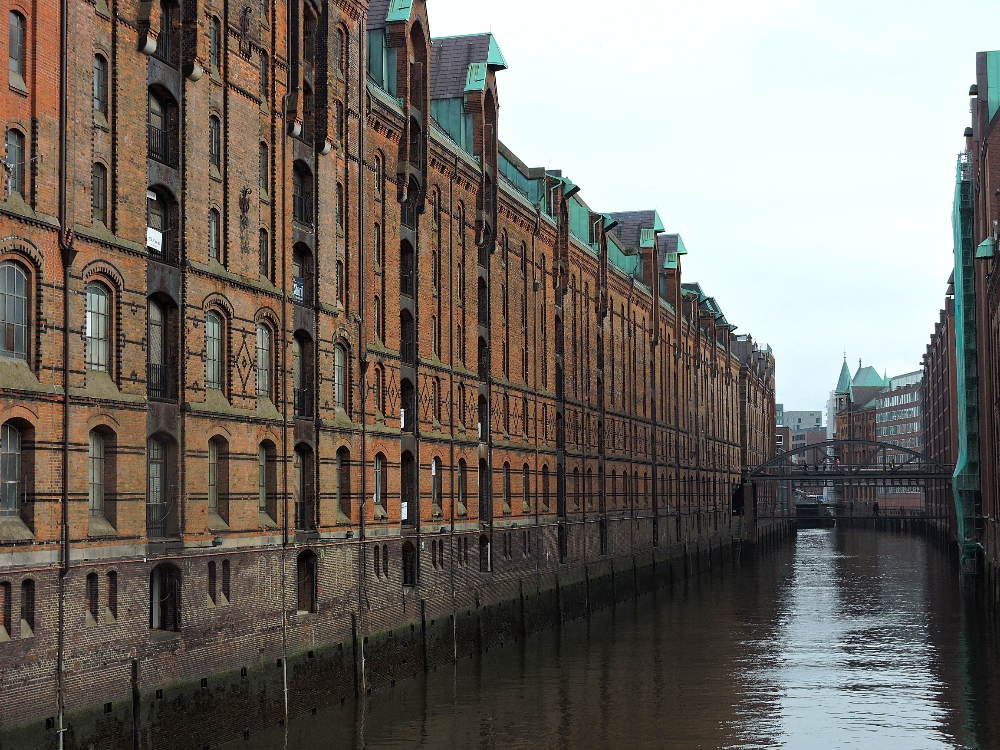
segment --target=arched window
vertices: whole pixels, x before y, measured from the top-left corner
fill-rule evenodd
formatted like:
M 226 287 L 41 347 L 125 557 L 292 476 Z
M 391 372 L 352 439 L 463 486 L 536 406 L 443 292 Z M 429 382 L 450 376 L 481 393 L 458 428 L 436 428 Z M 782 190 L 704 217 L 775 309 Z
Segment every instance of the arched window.
M 416 523 L 417 517 L 417 490 L 416 463 L 413 459 L 413 454 L 408 451 L 404 451 L 399 463 L 399 514 L 400 522 L 408 527 Z
M 379 297 L 375 295 L 373 303 L 373 328 L 375 336 L 381 340 L 384 340 L 383 319 L 382 315 L 381 302 Z
M 414 406 L 415 403 L 413 386 L 409 379 L 403 379 L 401 383 L 400 394 L 400 428 L 404 431 L 413 431 L 416 423 L 416 414 Z
M 114 463 L 114 434 L 103 429 L 90 431 L 88 445 L 88 467 L 89 513 L 90 517 L 102 517 L 112 521 L 113 515 L 109 514 L 108 497 L 113 497 L 115 476 Z
M 400 294 L 409 296 L 413 296 L 415 284 L 414 271 L 414 254 L 413 249 L 407 241 L 400 244 Z
M 36 624 L 35 620 L 36 600 L 36 585 L 34 579 L 27 579 L 22 582 L 21 589 L 21 596 L 20 619 L 21 621 L 20 634 L 22 638 L 33 637 Z
M 160 0 L 160 29 L 156 41 L 156 49 L 154 55 L 164 61 L 172 65 L 175 45 L 174 32 L 174 8 L 171 0 Z
M 347 361 L 347 357 L 345 349 L 342 344 L 336 344 L 334 351 L 335 355 L 334 372 L 334 403 L 336 408 L 341 409 L 346 409 L 346 395 L 347 387 L 346 383 Z
M 168 364 L 168 340 L 167 313 L 164 307 L 153 299 L 148 302 L 148 335 L 147 358 L 148 362 L 147 387 L 150 398 L 159 399 L 166 399 L 172 397 L 172 384 Z
M 512 512 L 511 503 L 511 471 L 510 464 L 505 462 L 503 466 L 503 474 L 502 479 L 503 485 L 502 489 L 503 495 L 503 514 L 509 514 Z
M 303 224 L 312 225 L 312 175 L 308 168 L 301 162 L 296 162 L 293 167 L 293 219 Z
M 465 213 L 464 204 L 460 202 L 457 207 L 456 215 L 455 219 L 458 243 L 459 247 L 464 250 L 465 246 Z
M 313 343 L 305 331 L 300 330 L 294 335 L 292 349 L 292 368 L 294 396 L 294 408 L 295 416 L 301 418 L 310 418 L 312 414 L 312 394 L 311 390 L 313 365 L 312 360 Z
M 106 614 L 110 615 L 111 621 L 117 620 L 118 614 L 118 575 L 116 571 L 109 571 L 106 576 Z
M 93 109 L 105 117 L 107 117 L 108 111 L 108 64 L 106 59 L 101 55 L 94 55 L 93 80 Z
M 271 270 L 268 232 L 263 228 L 259 230 L 259 273 L 266 278 L 270 279 Z
M 9 171 L 7 177 L 8 192 L 25 196 L 25 138 L 23 133 L 15 129 L 9 129 L 6 133 L 6 159 Z
M 161 538 L 167 535 L 169 511 L 167 460 L 167 445 L 162 438 L 154 436 L 149 440 L 147 450 L 147 535 L 152 538 Z
M 336 212 L 335 216 L 338 229 L 343 230 L 344 224 L 345 202 L 343 183 L 338 182 L 336 186 Z
M 220 214 L 215 208 L 209 209 L 208 230 L 209 260 L 220 261 Z
M 269 96 L 269 67 L 268 56 L 264 52 L 260 52 L 259 68 L 260 78 L 260 97 L 263 103 L 267 103 Z
M 373 237 L 373 255 L 376 266 L 381 267 L 382 263 L 382 248 L 381 227 L 377 222 L 374 226 Z
M 300 303 L 309 303 L 312 299 L 312 254 L 304 245 L 296 245 L 293 249 L 292 278 L 293 285 L 292 292 L 293 299 Z
M 221 23 L 217 17 L 212 16 L 210 20 L 210 29 L 209 62 L 211 68 L 210 73 L 216 76 L 220 67 L 221 29 Z
M 310 448 L 305 445 L 295 447 L 293 462 L 293 496 L 295 520 L 295 528 L 299 530 L 314 530 L 316 521 L 315 514 L 313 488 L 313 454 Z
M 413 364 L 415 360 L 416 348 L 415 343 L 413 318 L 407 310 L 403 310 L 400 315 L 400 353 L 401 359 L 404 364 Z
M 85 595 L 86 593 L 86 624 L 89 626 L 94 626 L 98 624 L 99 610 L 99 579 L 97 574 L 92 572 L 86 576 Z
M 274 445 L 269 440 L 260 444 L 258 452 L 258 497 L 259 513 L 265 516 L 262 520 L 271 524 L 276 516 L 277 473 L 276 468 L 276 451 Z
M 108 222 L 107 207 L 107 189 L 108 185 L 107 174 L 107 169 L 103 164 L 95 162 L 92 166 L 92 217 L 95 222 L 99 222 L 107 226 Z
M 179 569 L 172 565 L 164 563 L 157 566 L 150 573 L 150 628 L 154 630 L 179 631 L 181 624 L 181 574 Z
M 346 76 L 348 48 L 348 43 L 346 33 L 342 28 L 338 28 L 336 32 L 337 47 L 336 50 L 336 59 L 338 68 L 341 73 Z
M 206 388 L 222 390 L 223 386 L 223 352 L 222 337 L 223 329 L 221 316 L 214 312 L 209 312 L 206 316 L 205 324 L 206 338 Z
M 581 486 L 581 477 L 579 468 L 574 468 L 573 473 L 573 490 L 574 494 L 573 503 L 574 510 L 579 511 L 580 509 L 582 493 Z
M 541 472 L 542 496 L 542 511 L 548 513 L 550 508 L 549 471 L 547 465 L 543 465 Z
M 337 506 L 343 521 L 349 521 L 351 514 L 350 465 L 351 467 L 350 454 L 346 447 L 341 447 L 336 454 L 336 478 Z
M 408 541 L 402 545 L 402 572 L 403 586 L 411 587 L 416 585 L 417 577 L 417 571 L 416 550 L 412 542 Z
M 437 345 L 438 335 L 438 322 L 436 316 L 432 315 L 431 318 L 431 336 L 432 352 L 434 355 L 438 355 L 438 349 Z
M 374 405 L 377 410 L 384 415 L 384 408 L 383 391 L 384 387 L 383 382 L 384 376 L 380 366 L 374 367 L 373 385 Z
M 208 513 L 217 515 L 224 520 L 228 517 L 228 443 L 222 437 L 215 437 L 208 441 Z
M 231 582 L 231 564 L 229 560 L 223 560 L 222 565 L 221 602 L 224 606 L 228 604 L 232 601 Z
M 459 516 L 467 516 L 467 465 L 465 459 L 459 459 L 457 470 L 456 484 L 457 498 L 457 512 Z
M 383 162 L 381 154 L 376 154 L 373 161 L 374 192 L 377 199 L 380 199 L 382 194 L 383 166 Z
M 0 582 L 0 641 L 8 641 L 13 637 L 12 624 L 12 588 L 10 582 L 6 581 Z
M 434 457 L 431 463 L 432 485 L 432 511 L 433 515 L 440 516 L 442 513 L 442 484 L 443 480 L 442 473 L 442 460 L 438 457 Z
M 259 147 L 259 172 L 258 176 L 259 184 L 260 196 L 262 200 L 268 200 L 268 191 L 270 170 L 269 153 L 268 145 L 264 142 L 260 142 Z
M 375 508 L 375 515 L 376 519 L 385 518 L 386 514 L 386 456 L 382 453 L 378 453 L 375 458 L 374 465 L 374 474 L 373 497 Z
M 16 11 L 11 11 L 9 18 L 10 31 L 9 42 L 9 69 L 11 85 L 22 90 L 26 90 L 25 80 L 26 76 L 26 35 L 27 25 L 25 17 Z
M 264 323 L 258 323 L 256 327 L 257 377 L 257 395 L 263 397 L 270 397 L 271 391 L 271 331 Z
M 218 598 L 217 585 L 218 579 L 216 561 L 208 561 L 208 575 L 207 590 L 210 606 L 216 606 Z
M 152 90 L 148 91 L 148 157 L 165 164 L 172 165 L 174 156 L 171 137 L 173 126 L 170 108 L 166 100 Z
M 530 513 L 531 509 L 530 496 L 530 472 L 528 464 L 524 464 L 522 468 L 522 509 L 523 513 Z
M 317 612 L 317 573 L 318 561 L 316 555 L 310 549 L 300 553 L 297 558 L 297 609 L 300 614 L 313 613 Z
M 111 298 L 107 288 L 102 283 L 92 282 L 86 286 L 86 369 L 108 372 L 110 364 L 111 319 L 110 314 Z
M 0 429 L 0 516 L 19 516 L 21 499 L 23 494 L 21 467 L 22 438 L 20 430 L 10 422 L 5 422 Z
M 0 262 L 0 356 L 24 360 L 27 359 L 28 325 L 28 278 L 23 266 L 13 261 Z
M 212 114 L 209 118 L 209 154 L 210 166 L 215 168 L 217 173 L 221 168 L 221 151 L 222 145 L 221 120 L 216 116 Z

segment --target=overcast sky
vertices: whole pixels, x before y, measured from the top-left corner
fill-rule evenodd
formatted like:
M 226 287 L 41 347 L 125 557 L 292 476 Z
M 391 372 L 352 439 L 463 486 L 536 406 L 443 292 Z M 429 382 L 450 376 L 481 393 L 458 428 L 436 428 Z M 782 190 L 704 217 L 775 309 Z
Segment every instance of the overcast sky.
M 510 67 L 499 75 L 500 139 L 529 165 L 561 169 L 581 187 L 581 196 L 596 211 L 657 208 L 669 232 L 680 232 L 689 250 L 683 276 L 716 297 L 730 322 L 775 349 L 778 399 L 788 409 L 822 409 L 839 373 L 844 349 L 853 370 L 859 360 L 891 375 L 917 370 L 940 309 L 951 267 L 951 210 L 956 155 L 964 146 L 963 129 L 970 124 L 968 89 L 975 80 L 975 51 L 1000 48 L 1000 3 L 996 0 L 758 0 L 622 0 L 604 4 L 585 0 L 427 0 L 432 36 L 492 31 Z

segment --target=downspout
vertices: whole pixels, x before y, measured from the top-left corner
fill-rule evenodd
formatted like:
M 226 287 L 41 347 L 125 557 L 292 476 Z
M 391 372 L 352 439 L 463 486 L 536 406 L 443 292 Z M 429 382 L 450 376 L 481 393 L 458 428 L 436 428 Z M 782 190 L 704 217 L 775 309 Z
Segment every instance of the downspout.
M 67 171 L 68 67 L 68 0 L 62 0 L 60 40 L 61 54 L 60 95 L 59 186 L 59 242 L 64 274 L 63 297 L 63 432 L 61 466 L 62 474 L 60 534 L 61 540 L 60 566 L 58 580 L 57 696 L 58 720 L 58 746 L 60 750 L 64 747 L 65 686 L 64 681 L 65 655 L 65 580 L 70 568 L 70 538 L 68 514 L 70 463 L 69 429 L 70 423 L 70 273 L 76 252 L 73 246 L 73 233 L 69 225 Z
M 456 561 L 455 538 L 456 525 L 455 516 L 455 419 L 452 413 L 449 426 L 451 437 L 449 445 L 451 471 L 449 472 L 450 480 L 449 494 L 450 498 L 450 560 L 449 581 L 452 611 L 453 662 L 457 664 L 457 607 L 455 581 L 455 565 Z M 454 226 L 455 222 L 454 199 L 454 182 L 460 168 L 457 152 L 454 158 L 454 171 L 449 182 L 449 212 L 452 228 L 449 234 L 449 268 L 454 268 Z M 449 335 L 449 355 L 452 373 L 454 373 L 455 361 L 455 315 L 449 315 L 450 328 Z M 455 299 L 454 290 L 454 274 L 449 272 L 449 300 L 453 303 Z M 464 232 L 464 210 L 463 213 L 463 224 L 458 227 L 458 232 Z M 450 392 L 454 387 L 453 380 L 450 384 Z M 465 259 L 463 255 L 462 263 L 465 268 Z M 454 403 L 450 395 L 449 402 Z
M 282 669 L 285 743 L 287 747 L 289 718 L 289 696 L 287 666 L 288 610 L 287 605 L 286 559 L 289 542 L 288 491 L 288 441 L 287 356 L 288 339 L 287 334 L 288 304 L 287 281 L 288 240 L 287 231 L 287 164 L 289 127 L 288 122 L 288 101 L 292 93 L 292 60 L 291 25 L 286 23 L 286 92 L 283 96 L 281 144 L 282 161 L 281 174 L 282 193 L 281 214 L 281 241 L 282 245 L 281 268 L 282 309 L 281 314 L 281 366 L 282 440 L 282 550 L 281 558 L 282 604 L 281 624 L 282 628 Z
M 359 20 L 358 43 L 359 76 L 358 107 L 359 118 L 357 211 L 358 216 L 358 309 L 355 316 L 358 332 L 357 345 L 360 365 L 359 382 L 361 409 L 361 490 L 359 509 L 358 621 L 359 637 L 357 641 L 360 649 L 360 690 L 363 697 L 366 693 L 366 670 L 364 646 L 364 579 L 367 572 L 366 555 L 366 532 L 367 424 L 367 374 L 368 364 L 364 323 L 365 319 L 365 277 L 364 210 L 365 136 L 367 121 L 367 109 L 365 105 L 367 91 L 364 37 L 367 21 L 367 12 L 363 11 Z

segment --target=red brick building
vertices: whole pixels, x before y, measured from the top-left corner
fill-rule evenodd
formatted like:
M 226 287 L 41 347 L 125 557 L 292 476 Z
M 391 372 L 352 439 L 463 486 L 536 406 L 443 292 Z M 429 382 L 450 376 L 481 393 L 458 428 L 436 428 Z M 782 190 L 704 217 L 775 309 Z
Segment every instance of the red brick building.
M 751 540 L 776 528 L 733 516 L 732 497 L 744 467 L 774 456 L 774 357 L 734 332 L 714 300 L 682 281 L 683 241 L 665 233 L 655 210 L 604 215 L 589 208 L 562 172 L 528 167 L 498 141 L 499 75 L 507 65 L 491 34 L 431 40 L 424 2 L 168 0 L 67 0 L 65 5 L 8 0 L 10 85 L 1 95 L 9 170 L 0 206 L 0 283 L 5 298 L 0 363 L 0 693 L 4 698 L 0 729 L 23 747 L 68 723 L 80 743 L 141 719 L 142 727 L 183 731 L 176 697 L 200 679 L 203 689 L 232 684 L 234 706 L 252 683 L 268 697 L 256 723 L 282 717 L 276 685 L 291 685 L 293 713 L 313 688 L 329 700 L 395 680 L 486 640 L 513 637 L 504 602 L 517 600 L 523 629 L 588 608 L 674 569 L 685 571 L 741 533 Z M 782 524 L 770 489 L 759 499 Z M 626 563 L 636 572 L 626 585 L 614 571 Z
M 944 307 L 941 311 L 923 359 L 923 378 L 922 401 L 925 442 L 924 453 L 931 459 L 945 465 L 955 465 L 957 457 L 958 428 L 955 408 L 956 384 L 954 306 L 954 283 L 952 278 L 949 284 Z M 951 482 L 931 482 L 926 489 L 926 510 L 931 524 L 946 538 L 955 539 L 955 513 Z

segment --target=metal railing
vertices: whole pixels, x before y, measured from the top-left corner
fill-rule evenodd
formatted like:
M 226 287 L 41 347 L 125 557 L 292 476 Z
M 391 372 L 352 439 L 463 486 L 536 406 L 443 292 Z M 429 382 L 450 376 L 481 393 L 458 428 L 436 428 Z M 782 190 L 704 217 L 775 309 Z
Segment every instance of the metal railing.
M 151 124 L 147 124 L 148 148 L 148 158 L 158 161 L 169 166 L 173 166 L 173 150 L 171 147 L 171 139 L 169 131 L 163 130 Z
M 311 401 L 311 389 L 307 388 L 302 389 L 296 388 L 293 393 L 294 405 L 294 416 L 300 418 L 308 418 L 312 416 Z
M 315 523 L 312 511 L 312 502 L 303 500 L 296 500 L 294 503 L 294 521 L 296 530 L 305 531 L 309 531 L 315 529 Z
M 163 538 L 168 535 L 169 525 L 170 506 L 165 503 L 147 503 L 146 508 L 146 524 L 147 536 L 150 538 Z
M 161 364 L 148 363 L 147 368 L 147 385 L 148 397 L 155 399 L 166 400 L 174 398 L 174 392 L 172 379 L 170 376 L 170 369 L 167 365 Z

